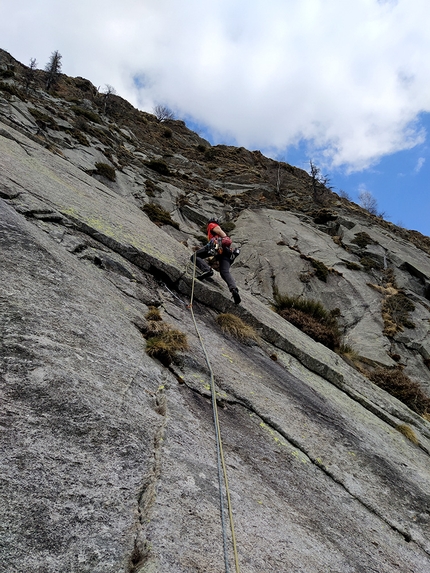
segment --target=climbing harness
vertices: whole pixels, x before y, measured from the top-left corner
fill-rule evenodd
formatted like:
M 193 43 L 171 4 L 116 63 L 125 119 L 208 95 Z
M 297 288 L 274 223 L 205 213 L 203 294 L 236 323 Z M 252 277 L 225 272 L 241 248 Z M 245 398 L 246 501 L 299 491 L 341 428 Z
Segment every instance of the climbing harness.
M 226 573 L 229 573 L 227 538 L 225 519 L 225 512 L 222 491 L 222 485 L 223 479 L 228 510 L 236 573 L 240 573 L 236 541 L 230 495 L 225 461 L 223 451 L 217 405 L 216 398 L 214 375 L 206 349 L 198 328 L 195 318 L 192 305 L 193 304 L 196 264 L 196 253 L 194 253 L 193 262 L 193 267 L 192 288 L 189 308 L 197 335 L 201 344 L 210 374 L 210 381 L 212 404 L 215 432 L 217 455 L 218 475 L 220 502 L 220 507 L 223 541 L 225 569 Z

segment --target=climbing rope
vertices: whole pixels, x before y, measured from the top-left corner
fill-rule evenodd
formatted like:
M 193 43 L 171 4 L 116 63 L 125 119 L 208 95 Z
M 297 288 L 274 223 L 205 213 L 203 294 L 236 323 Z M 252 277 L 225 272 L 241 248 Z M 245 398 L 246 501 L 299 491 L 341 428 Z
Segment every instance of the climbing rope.
M 222 485 L 223 479 L 227 503 L 234 556 L 236 573 L 239 573 L 239 564 L 231 502 L 228 481 L 221 437 L 216 396 L 214 376 L 208 355 L 197 325 L 192 307 L 194 295 L 195 276 L 196 266 L 196 253 L 194 253 L 193 260 L 193 266 L 192 287 L 190 303 L 189 307 L 196 332 L 202 347 L 210 374 L 210 381 L 212 404 L 217 454 L 218 477 L 220 500 L 220 507 L 223 541 L 225 567 L 226 573 L 229 573 L 228 551 L 225 518 L 225 513 L 222 492 Z

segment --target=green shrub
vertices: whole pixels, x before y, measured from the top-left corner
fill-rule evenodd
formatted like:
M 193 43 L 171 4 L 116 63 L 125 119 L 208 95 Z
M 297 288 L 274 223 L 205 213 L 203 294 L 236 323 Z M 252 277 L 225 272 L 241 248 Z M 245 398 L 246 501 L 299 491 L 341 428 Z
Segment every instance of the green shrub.
M 105 177 L 109 180 L 111 181 L 115 181 L 116 177 L 115 168 L 109 165 L 109 164 L 99 162 L 95 164 L 95 165 L 97 172 L 97 174 Z
M 185 205 L 190 205 L 190 202 L 186 194 L 181 194 L 177 196 L 176 201 L 176 205 L 180 208 L 184 206 Z
M 7 93 L 11 95 L 13 95 L 21 99 L 23 99 L 23 95 L 21 91 L 11 84 L 4 82 L 0 82 L 0 90 Z
M 169 168 L 165 162 L 160 160 L 152 160 L 146 163 L 146 165 L 151 169 L 157 172 L 162 175 L 169 176 L 171 175 Z
M 165 128 L 163 132 L 163 137 L 168 138 L 172 138 L 173 134 L 172 130 L 168 128 Z
M 316 224 L 324 224 L 328 222 L 336 220 L 339 216 L 335 213 L 326 208 L 322 208 L 318 212 L 314 214 L 314 219 L 313 219 Z
M 365 256 L 367 257 L 363 257 L 360 259 L 360 263 L 365 270 L 365 271 L 369 271 L 373 269 L 382 269 L 382 267 L 381 263 L 370 257 Z
M 203 244 L 207 244 L 208 243 L 208 239 L 207 235 L 201 234 L 203 235 L 195 234 L 193 235 L 196 240 Z
M 323 263 L 319 260 L 311 259 L 311 261 L 310 261 L 312 265 L 315 270 L 315 276 L 320 280 L 324 282 L 326 282 L 329 271 L 328 267 Z
M 74 113 L 78 116 L 84 117 L 85 118 L 94 123 L 100 124 L 102 123 L 100 117 L 94 112 L 78 106 L 72 106 L 71 108 Z
M 212 161 L 216 159 L 217 155 L 217 150 L 213 148 L 209 148 L 205 150 L 204 155 L 204 159 L 207 161 Z M 216 168 L 216 166 L 212 167 L 215 168 Z
M 29 113 L 33 116 L 35 120 L 37 125 L 43 129 L 50 128 L 56 130 L 58 129 L 58 125 L 54 119 L 50 116 L 34 108 L 28 108 Z
M 152 222 L 153 222 L 158 226 L 166 225 L 170 225 L 175 228 L 179 230 L 179 224 L 172 220 L 170 213 L 158 205 L 151 203 L 150 204 L 146 204 L 141 208 L 148 216 Z
M 198 144 L 197 146 L 197 150 L 202 153 L 204 153 L 206 150 L 207 149 L 205 145 L 201 144 Z
M 393 368 L 378 368 L 369 374 L 369 379 L 383 389 L 401 401 L 418 414 L 422 415 L 430 413 L 430 398 L 424 393 L 419 384 L 411 380 L 399 367 Z
M 348 269 L 353 270 L 362 270 L 362 267 L 358 264 L 354 262 L 348 261 L 345 264 Z
M 157 188 L 153 181 L 149 179 L 148 178 L 145 182 L 145 191 L 148 197 L 153 197 L 155 196 L 155 192 Z
M 15 72 L 11 70 L 3 70 L 5 71 L 0 71 L 0 77 L 7 79 L 15 77 Z
M 81 145 L 85 146 L 89 146 L 91 144 L 90 143 L 87 137 L 78 129 L 73 129 L 70 133 Z
M 353 240 L 350 242 L 357 245 L 361 248 L 365 248 L 367 245 L 372 244 L 378 244 L 365 232 L 361 232 L 356 234 Z
M 355 353 L 355 350 L 350 345 L 346 344 L 341 344 L 338 350 L 340 355 L 341 354 L 350 355 Z

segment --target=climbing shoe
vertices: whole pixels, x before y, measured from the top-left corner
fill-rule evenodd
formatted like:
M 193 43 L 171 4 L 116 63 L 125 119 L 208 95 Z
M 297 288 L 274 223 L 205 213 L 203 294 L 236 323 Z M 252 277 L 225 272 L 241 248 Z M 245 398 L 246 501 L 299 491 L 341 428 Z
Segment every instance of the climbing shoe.
M 213 276 L 214 272 L 211 268 L 210 270 L 204 272 L 196 278 L 198 278 L 198 280 L 204 280 L 208 278 Z
M 240 303 L 241 302 L 241 298 L 239 294 L 238 288 L 235 288 L 231 290 L 233 296 L 234 302 L 236 305 Z

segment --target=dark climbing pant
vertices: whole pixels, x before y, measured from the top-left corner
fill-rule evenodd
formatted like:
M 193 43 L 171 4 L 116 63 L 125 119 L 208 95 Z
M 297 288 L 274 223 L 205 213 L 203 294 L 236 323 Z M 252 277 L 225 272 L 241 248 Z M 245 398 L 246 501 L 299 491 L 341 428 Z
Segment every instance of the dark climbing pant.
M 225 281 L 230 291 L 236 288 L 236 284 L 230 272 L 231 260 L 231 250 L 224 247 L 222 255 L 216 255 L 216 258 L 219 262 L 219 266 L 221 278 Z M 206 272 L 212 269 L 204 259 L 210 256 L 208 245 L 200 249 L 195 253 L 196 257 L 196 265 L 201 271 Z M 194 254 L 190 260 L 194 263 Z

